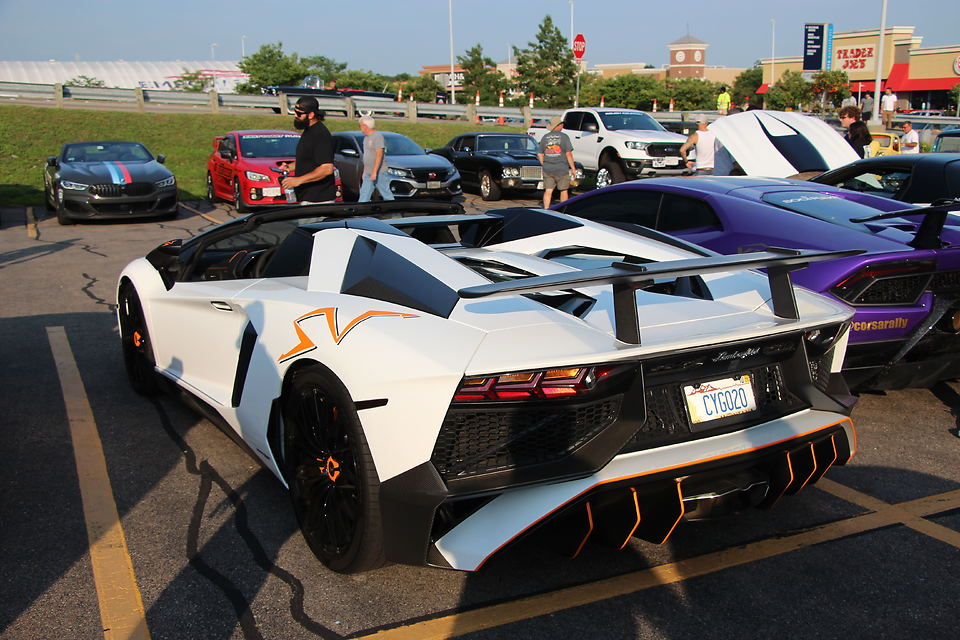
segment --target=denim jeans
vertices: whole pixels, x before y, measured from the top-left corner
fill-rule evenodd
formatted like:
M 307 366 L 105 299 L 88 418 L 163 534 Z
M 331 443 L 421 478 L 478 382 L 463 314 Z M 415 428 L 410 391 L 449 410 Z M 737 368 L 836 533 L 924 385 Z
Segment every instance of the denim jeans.
M 359 195 L 358 202 L 366 202 L 371 200 L 375 186 L 384 200 L 390 201 L 395 199 L 389 187 L 389 178 L 385 171 L 381 171 L 378 175 L 376 181 L 371 180 L 368 173 L 365 172 L 362 176 L 362 180 Z

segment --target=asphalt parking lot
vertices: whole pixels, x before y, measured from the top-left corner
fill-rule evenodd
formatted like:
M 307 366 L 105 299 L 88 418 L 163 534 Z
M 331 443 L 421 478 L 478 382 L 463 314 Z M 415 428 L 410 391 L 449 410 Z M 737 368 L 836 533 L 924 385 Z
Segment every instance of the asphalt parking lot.
M 283 487 L 216 428 L 172 397 L 138 397 L 126 384 L 112 308 L 117 274 L 126 263 L 171 238 L 188 237 L 235 216 L 230 206 L 188 202 L 173 221 L 61 226 L 42 212 L 0 208 L 0 385 L 2 389 L 0 495 L 0 637 L 7 639 L 66 638 L 242 639 L 269 638 L 553 638 L 557 637 L 634 638 L 774 637 L 868 638 L 893 637 L 953 638 L 960 556 L 960 383 L 863 395 L 853 413 L 860 449 L 850 465 L 831 469 L 822 481 L 772 508 L 716 521 L 683 524 L 664 546 L 634 540 L 623 552 L 591 544 L 574 560 L 529 541 L 506 550 L 474 574 L 396 565 L 349 577 L 328 571 L 314 559 L 299 535 Z M 463 203 L 472 212 L 489 208 L 473 195 Z M 531 206 L 538 201 L 525 199 L 489 204 Z

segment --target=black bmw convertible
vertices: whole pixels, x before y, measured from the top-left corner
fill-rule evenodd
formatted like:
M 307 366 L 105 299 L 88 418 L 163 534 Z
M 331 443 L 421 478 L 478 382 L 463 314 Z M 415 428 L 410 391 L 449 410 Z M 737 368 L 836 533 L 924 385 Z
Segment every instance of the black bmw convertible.
M 59 224 L 72 224 L 78 220 L 98 218 L 123 219 L 147 217 L 175 218 L 178 210 L 177 186 L 175 177 L 163 164 L 166 158 L 162 155 L 155 156 L 143 145 L 136 142 L 115 141 L 74 142 L 63 145 L 60 155 L 48 157 L 44 172 L 44 190 L 48 210 L 57 212 Z

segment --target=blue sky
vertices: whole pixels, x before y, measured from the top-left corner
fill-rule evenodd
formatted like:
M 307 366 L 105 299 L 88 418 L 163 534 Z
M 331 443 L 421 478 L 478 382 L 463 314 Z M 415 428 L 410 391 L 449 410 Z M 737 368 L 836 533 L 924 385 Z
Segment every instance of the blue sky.
M 210 60 L 212 42 L 216 60 L 239 60 L 242 44 L 249 55 L 263 43 L 283 42 L 284 51 L 308 55 L 323 55 L 348 64 L 350 69 L 366 69 L 386 74 L 416 73 L 423 64 L 449 64 L 448 0 L 369 0 L 365 2 L 214 0 L 164 0 L 155 3 L 132 0 L 0 0 L 0 60 L 127 60 L 131 61 Z M 771 17 L 775 22 L 777 56 L 800 55 L 804 22 L 832 22 L 838 32 L 879 27 L 882 0 L 862 0 L 853 3 L 830 0 L 796 0 L 787 3 L 734 0 L 645 2 L 638 0 L 574 0 L 573 9 L 574 31 L 586 35 L 588 63 L 645 62 L 658 66 L 667 63 L 667 44 L 688 33 L 708 43 L 707 64 L 745 68 L 771 52 Z M 570 30 L 570 0 L 453 0 L 453 31 L 455 55 L 479 42 L 488 56 L 498 61 L 506 59 L 510 44 L 523 47 L 534 38 L 542 18 L 549 13 L 566 36 Z M 888 0 L 887 26 L 914 26 L 925 47 L 960 44 L 960 5 L 954 0 Z

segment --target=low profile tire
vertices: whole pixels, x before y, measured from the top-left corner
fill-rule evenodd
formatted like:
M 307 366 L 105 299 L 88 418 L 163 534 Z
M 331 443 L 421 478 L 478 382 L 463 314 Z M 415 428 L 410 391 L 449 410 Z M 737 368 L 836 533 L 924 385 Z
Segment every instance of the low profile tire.
M 65 226 L 70 225 L 74 225 L 75 221 L 67 215 L 66 210 L 64 205 L 61 201 L 57 206 L 56 210 L 58 223 Z
M 125 282 L 120 288 L 118 298 L 118 314 L 122 351 L 128 380 L 132 388 L 139 394 L 146 396 L 156 395 L 160 392 L 159 381 L 155 372 L 151 345 L 139 297 L 132 284 Z
M 242 198 L 239 180 L 235 180 L 233 184 L 234 200 L 234 207 L 238 213 L 246 213 L 250 211 L 250 207 L 245 203 Z
M 597 188 L 602 188 L 610 185 L 624 182 L 626 178 L 622 168 L 618 162 L 610 160 L 601 163 L 596 179 Z
M 206 178 L 206 198 L 209 203 L 214 204 L 217 199 L 212 179 L 212 175 L 208 172 Z
M 502 191 L 501 186 L 494 180 L 489 172 L 485 170 L 480 174 L 480 192 L 481 196 L 484 201 L 495 201 L 500 199 Z
M 376 568 L 384 564 L 384 547 L 379 501 L 379 481 L 359 420 L 348 392 L 337 378 L 321 367 L 312 367 L 296 373 L 284 404 L 283 470 L 289 485 L 294 510 L 303 536 L 313 553 L 330 569 L 343 573 L 354 573 Z

